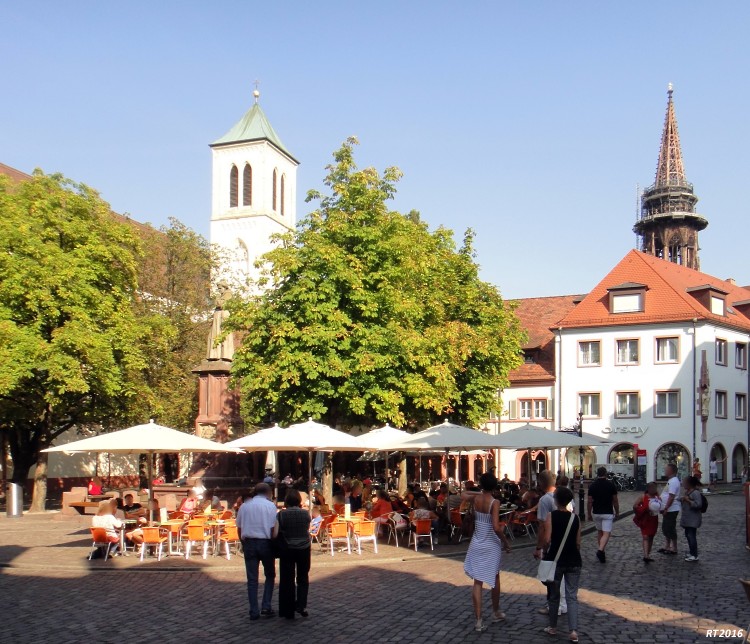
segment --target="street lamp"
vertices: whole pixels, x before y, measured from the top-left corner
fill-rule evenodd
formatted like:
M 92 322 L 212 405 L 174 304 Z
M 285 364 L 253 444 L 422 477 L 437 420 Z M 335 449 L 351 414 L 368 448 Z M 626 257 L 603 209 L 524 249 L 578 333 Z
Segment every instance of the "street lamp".
M 581 444 L 579 448 L 579 461 L 580 465 L 579 476 L 579 488 L 578 492 L 579 498 L 579 519 L 582 524 L 585 519 L 584 499 L 583 474 L 584 452 L 584 448 Z M 577 425 L 576 427 L 578 436 L 582 438 L 582 424 L 583 414 L 581 409 L 577 417 Z

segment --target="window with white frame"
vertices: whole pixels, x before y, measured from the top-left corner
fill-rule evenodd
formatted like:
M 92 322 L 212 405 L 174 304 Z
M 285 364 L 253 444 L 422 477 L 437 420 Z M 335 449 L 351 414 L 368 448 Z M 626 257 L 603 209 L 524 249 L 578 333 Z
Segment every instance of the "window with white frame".
M 643 312 L 643 293 L 637 293 L 613 294 L 611 298 L 611 313 L 616 314 L 616 313 L 639 312 Z
M 518 399 L 518 406 L 519 418 L 525 420 L 538 420 L 547 419 L 548 401 L 547 399 Z
M 727 418 L 727 393 L 724 391 L 715 391 L 715 401 L 716 405 L 715 418 Z
M 727 362 L 727 341 L 723 339 L 716 339 L 715 344 L 715 361 L 717 365 L 721 365 L 726 366 Z
M 747 416 L 747 398 L 745 394 L 741 394 L 737 393 L 735 397 L 735 418 L 738 420 L 746 420 Z
M 626 339 L 622 340 L 617 340 L 617 364 L 620 365 L 637 364 L 639 360 L 639 340 L 635 339 Z
M 743 343 L 737 342 L 735 348 L 735 364 L 737 368 L 742 369 L 747 369 L 747 344 Z
M 657 417 L 676 417 L 680 415 L 680 394 L 679 390 L 671 390 L 667 391 L 657 391 L 655 394 L 655 411 L 654 415 Z
M 725 315 L 725 302 L 724 298 L 711 295 L 710 299 L 710 303 L 711 313 L 722 316 Z
M 636 417 L 640 415 L 640 409 L 639 394 L 636 392 L 618 392 L 616 395 L 616 417 Z
M 579 348 L 578 355 L 578 362 L 579 366 L 600 366 L 601 362 L 600 341 L 582 341 L 578 343 Z
M 656 338 L 656 348 L 655 363 L 677 363 L 679 358 L 678 352 L 679 342 L 677 337 Z
M 600 403 L 600 393 L 583 393 L 579 395 L 579 409 L 583 416 L 587 418 L 597 418 L 601 416 Z

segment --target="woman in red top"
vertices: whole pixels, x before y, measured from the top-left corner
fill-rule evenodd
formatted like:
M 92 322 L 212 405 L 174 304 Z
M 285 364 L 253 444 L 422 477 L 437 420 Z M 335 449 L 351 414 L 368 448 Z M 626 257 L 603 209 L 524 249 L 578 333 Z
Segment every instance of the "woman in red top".
M 661 498 L 658 494 L 657 485 L 654 481 L 647 485 L 647 490 L 643 497 L 633 505 L 634 514 L 634 520 L 640 529 L 642 534 L 643 560 L 646 564 L 650 563 L 654 561 L 650 556 L 654 538 L 658 528 L 659 514 L 662 508 Z
M 372 506 L 370 516 L 378 525 L 380 531 L 380 526 L 388 522 L 388 517 L 393 510 L 393 507 L 385 491 L 381 489 L 376 492 L 376 500 Z
M 88 486 L 88 496 L 98 496 L 102 495 L 103 490 L 102 485 L 102 481 L 98 476 L 94 476 L 91 480 Z
M 188 491 L 186 498 L 182 502 L 178 510 L 188 515 L 192 515 L 197 509 L 198 503 L 197 495 L 193 489 Z

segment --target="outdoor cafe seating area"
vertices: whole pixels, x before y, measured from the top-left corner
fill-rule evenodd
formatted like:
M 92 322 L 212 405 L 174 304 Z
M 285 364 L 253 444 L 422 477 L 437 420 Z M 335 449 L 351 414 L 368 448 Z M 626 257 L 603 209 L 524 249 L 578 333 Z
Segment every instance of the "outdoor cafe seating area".
M 392 490 L 385 501 L 378 502 L 377 491 L 355 480 L 342 478 L 332 504 L 326 504 L 320 495 L 313 495 L 311 511 L 320 519 L 311 524 L 310 535 L 313 552 L 333 557 L 367 553 L 377 557 L 383 546 L 425 552 L 452 546 L 451 551 L 463 551 L 473 532 L 473 509 L 471 500 L 463 500 L 458 489 L 447 483 L 435 482 L 426 486 L 414 482 L 402 497 Z M 137 557 L 139 561 L 178 557 L 188 560 L 195 558 L 222 557 L 229 561 L 242 550 L 233 509 L 213 509 L 208 505 L 205 510 L 190 512 L 159 510 L 155 520 L 129 516 L 122 520 L 123 527 L 119 531 L 119 555 Z M 524 509 L 529 499 L 519 494 L 519 487 L 513 484 L 499 486 L 495 494 L 500 502 L 501 528 L 510 539 L 520 544 L 533 543 L 536 533 L 535 508 Z M 90 528 L 92 539 L 89 558 L 97 554 L 107 560 L 114 544 L 108 543 L 101 528 Z M 352 489 L 362 493 L 356 504 L 362 508 L 352 513 L 349 501 Z M 128 536 L 139 530 L 140 542 L 135 544 Z M 473 482 L 465 482 L 465 489 L 473 489 Z M 279 513 L 284 511 L 283 502 L 278 501 Z

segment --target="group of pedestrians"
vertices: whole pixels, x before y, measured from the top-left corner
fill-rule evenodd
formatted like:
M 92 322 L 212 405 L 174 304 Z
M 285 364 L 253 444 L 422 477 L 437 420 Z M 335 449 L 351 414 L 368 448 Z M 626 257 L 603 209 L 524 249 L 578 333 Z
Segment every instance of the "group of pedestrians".
M 554 581 L 547 583 L 546 605 L 538 612 L 548 616 L 548 623 L 543 632 L 556 637 L 559 616 L 567 614 L 569 642 L 578 642 L 578 589 L 583 564 L 581 554 L 581 524 L 574 511 L 572 491 L 565 485 L 555 485 L 555 476 L 549 471 L 542 471 L 538 477 L 540 497 L 536 509 L 538 530 L 534 557 L 539 560 L 556 561 Z M 651 551 L 661 515 L 665 546 L 658 551 L 666 555 L 677 554 L 677 519 L 681 512 L 680 520 L 689 548 L 685 561 L 698 562 L 697 531 L 701 525 L 705 502 L 700 490 L 701 480 L 694 476 L 686 476 L 681 486 L 676 465 L 670 463 L 666 468 L 667 481 L 660 494 L 655 482 L 649 483 L 645 494 L 634 505 L 635 521 L 642 531 L 644 564 L 652 563 Z M 505 621 L 506 616 L 500 609 L 500 581 L 501 551 L 510 552 L 511 548 L 500 523 L 497 504 L 492 494 L 498 483 L 490 472 L 480 478 L 481 491 L 464 491 L 462 498 L 473 501 L 476 527 L 466 555 L 464 570 L 473 580 L 472 597 L 476 631 L 484 631 L 488 626 L 482 619 L 481 598 L 483 583 L 491 588 L 492 622 Z M 600 467 L 588 491 L 587 516 L 597 529 L 596 559 L 602 564 L 606 564 L 606 550 L 614 523 L 620 513 L 617 488 L 608 478 L 606 468 Z
M 272 617 L 276 614 L 272 607 L 272 600 L 275 581 L 275 558 L 279 558 L 279 616 L 290 620 L 295 618 L 295 613 L 307 618 L 311 542 L 309 537 L 310 513 L 301 507 L 302 498 L 299 491 L 292 489 L 287 490 L 283 511 L 279 512 L 272 500 L 272 489 L 267 483 L 260 483 L 255 486 L 252 494 L 240 507 L 237 513 L 237 527 L 243 548 L 247 580 L 250 620 Z M 259 569 L 262 564 L 264 575 L 264 584 L 260 606 L 258 601 Z

